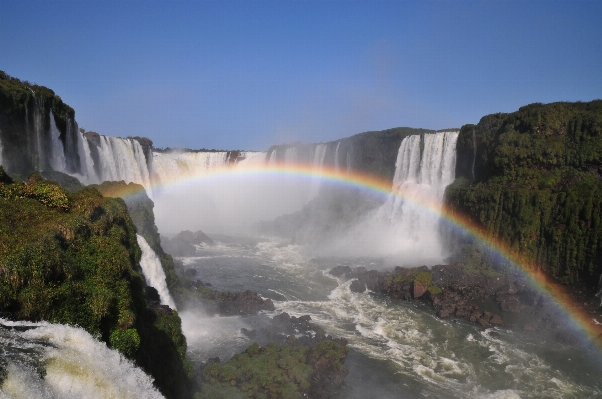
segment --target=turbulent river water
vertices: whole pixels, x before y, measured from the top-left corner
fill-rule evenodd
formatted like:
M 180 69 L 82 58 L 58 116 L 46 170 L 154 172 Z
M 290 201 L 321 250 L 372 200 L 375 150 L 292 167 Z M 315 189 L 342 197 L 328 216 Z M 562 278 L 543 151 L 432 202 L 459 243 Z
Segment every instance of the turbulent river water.
M 349 290 L 350 282 L 331 277 L 327 271 L 338 265 L 376 269 L 385 267 L 382 260 L 355 258 L 312 258 L 302 247 L 280 239 L 239 237 L 213 235 L 216 245 L 199 248 L 195 257 L 182 258 L 187 268 L 194 268 L 202 281 L 211 283 L 214 289 L 237 291 L 251 289 L 274 301 L 276 308 L 275 314 L 285 311 L 296 316 L 307 314 L 329 334 L 347 338 L 351 351 L 346 363 L 350 371 L 344 387 L 336 398 L 579 398 L 602 397 L 602 370 L 598 361 L 599 354 L 582 347 L 558 343 L 552 336 L 493 328 L 486 329 L 463 321 L 438 319 L 429 307 L 419 302 L 392 301 L 369 292 L 354 293 Z M 196 363 L 218 355 L 223 360 L 246 348 L 252 341 L 239 332 L 242 327 L 253 329 L 264 325 L 271 314 L 245 317 L 208 317 L 193 309 L 182 309 L 181 314 L 191 357 Z

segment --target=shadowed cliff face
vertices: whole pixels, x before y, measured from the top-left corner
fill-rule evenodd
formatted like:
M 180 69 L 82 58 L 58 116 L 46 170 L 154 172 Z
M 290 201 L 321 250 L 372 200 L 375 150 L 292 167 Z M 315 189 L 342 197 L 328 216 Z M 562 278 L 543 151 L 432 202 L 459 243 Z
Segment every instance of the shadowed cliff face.
M 74 118 L 74 110 L 63 102 L 53 91 L 45 87 L 21 81 L 10 77 L 0 70 L 0 159 L 7 172 L 26 176 L 32 172 L 53 169 L 57 170 L 57 164 L 61 164 L 61 172 L 76 173 L 80 171 L 80 162 L 77 145 L 78 130 Z M 62 143 L 61 147 L 53 146 L 53 134 L 59 137 L 54 143 Z
M 498 114 L 486 116 L 476 125 L 467 125 L 462 128 L 458 141 L 457 181 L 447 189 L 446 203 L 453 211 L 467 216 L 486 232 L 501 239 L 521 255 L 565 283 L 594 289 L 602 272 L 602 100 L 585 103 L 561 103 L 528 105 L 511 114 Z

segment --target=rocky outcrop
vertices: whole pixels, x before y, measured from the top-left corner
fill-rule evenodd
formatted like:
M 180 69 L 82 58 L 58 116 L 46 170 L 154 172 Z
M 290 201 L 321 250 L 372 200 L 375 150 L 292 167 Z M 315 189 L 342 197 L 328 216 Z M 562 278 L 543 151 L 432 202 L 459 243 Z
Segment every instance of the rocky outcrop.
M 201 245 L 214 245 L 214 241 L 204 233 L 201 231 L 192 232 L 187 230 L 179 233 L 171 239 L 165 236 L 161 236 L 162 245 L 165 251 L 173 256 L 180 257 L 185 257 L 194 256 L 196 253 L 196 246 Z
M 244 353 L 234 356 L 232 360 L 221 364 L 218 358 L 211 359 L 201 367 L 200 373 L 204 382 L 200 392 L 194 397 L 201 399 L 219 397 L 230 398 L 245 397 L 255 398 L 270 397 L 276 398 L 287 397 L 299 397 L 319 399 L 327 399 L 341 387 L 348 372 L 343 363 L 348 353 L 346 340 L 325 335 L 319 327 L 312 323 L 309 315 L 297 317 L 282 313 L 273 318 L 271 324 L 257 331 L 242 329 L 243 334 L 255 341 Z
M 430 267 L 406 268 L 397 267 L 392 271 L 367 270 L 363 267 L 352 269 L 347 266 L 340 266 L 331 270 L 330 274 L 339 278 L 354 279 L 350 286 L 351 291 L 362 292 L 367 290 L 398 300 L 410 300 L 419 299 L 430 304 L 439 318 L 459 318 L 484 326 L 497 326 L 516 327 L 529 330 L 558 328 L 556 309 L 551 302 L 531 289 L 525 281 L 512 275 L 498 273 L 491 270 L 477 272 L 460 263 L 451 265 L 438 265 Z

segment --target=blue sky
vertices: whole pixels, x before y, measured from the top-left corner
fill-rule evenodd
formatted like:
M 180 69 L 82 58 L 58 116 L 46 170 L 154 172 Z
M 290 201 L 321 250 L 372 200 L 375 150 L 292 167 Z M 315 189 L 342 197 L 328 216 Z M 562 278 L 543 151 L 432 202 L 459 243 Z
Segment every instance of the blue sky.
M 157 147 L 174 147 L 266 150 L 271 144 L 296 141 L 311 142 L 328 141 L 365 131 L 405 126 L 439 129 L 477 122 L 484 115 L 497 112 L 511 112 L 530 102 L 585 101 L 602 98 L 602 1 L 295 1 L 291 0 L 271 1 L 12 1 L 0 0 L 0 68 L 12 76 L 50 87 L 76 110 L 76 119 L 83 128 L 114 136 L 142 135 L 151 138 Z

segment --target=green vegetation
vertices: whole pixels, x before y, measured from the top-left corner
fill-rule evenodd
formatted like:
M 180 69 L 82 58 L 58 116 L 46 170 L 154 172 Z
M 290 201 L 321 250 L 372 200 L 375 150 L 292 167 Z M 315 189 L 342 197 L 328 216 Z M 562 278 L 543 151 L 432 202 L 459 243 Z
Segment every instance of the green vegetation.
M 404 269 L 406 270 L 399 271 L 385 281 L 384 288 L 385 290 L 392 286 L 402 285 L 407 284 L 411 284 L 424 287 L 429 287 L 432 281 L 432 273 L 429 271 L 421 269 Z
M 467 244 L 462 246 L 459 256 L 458 261 L 462 266 L 465 273 L 475 275 L 481 275 L 487 277 L 497 277 L 502 275 L 500 266 L 496 270 L 495 268 L 499 262 L 495 262 L 488 251 L 485 248 L 470 244 Z
M 437 295 L 442 293 L 442 292 L 441 288 L 435 285 L 430 285 L 427 290 L 431 296 Z
M 306 397 L 313 388 L 312 382 L 320 378 L 311 378 L 320 370 L 334 372 L 347 372 L 342 363 L 348 352 L 347 348 L 327 339 L 319 343 L 314 348 L 302 347 L 296 347 L 285 344 L 280 348 L 275 342 L 260 348 L 257 343 L 250 345 L 244 353 L 235 355 L 231 360 L 225 363 L 211 363 L 203 371 L 204 384 L 201 392 L 195 395 L 195 399 L 268 398 L 294 399 Z
M 80 326 L 136 362 L 153 376 L 159 389 L 169 398 L 185 397 L 192 367 L 185 358 L 186 344 L 177 313 L 169 310 L 149 308 L 145 300 L 144 281 L 140 273 L 139 263 L 141 252 L 137 244 L 135 229 L 124 202 L 119 199 L 105 198 L 94 188 L 85 188 L 75 193 L 69 193 L 57 184 L 43 180 L 39 175 L 31 175 L 27 182 L 13 182 L 0 166 L 0 310 L 11 313 L 15 318 L 36 321 L 40 320 Z
M 482 118 L 478 125 L 467 125 L 462 127 L 458 141 L 458 163 L 456 173 L 460 180 L 448 187 L 445 200 L 452 212 L 466 216 L 481 229 L 484 235 L 500 239 L 527 264 L 532 264 L 567 284 L 595 288 L 602 269 L 602 100 L 585 103 L 532 104 L 521 108 L 516 113 L 490 115 Z M 478 146 L 475 158 L 474 143 Z
M 165 253 L 161 245 L 160 236 L 156 227 L 153 209 L 154 205 L 153 201 L 148 197 L 143 186 L 135 183 L 131 183 L 127 184 L 123 181 L 115 182 L 110 182 L 106 181 L 99 185 L 93 185 L 103 196 L 113 198 L 120 198 L 124 200 L 130 215 L 138 233 L 144 238 L 159 258 L 166 276 L 166 281 L 170 291 L 176 290 L 179 285 L 177 276 L 175 272 L 174 263 L 172 256 Z

